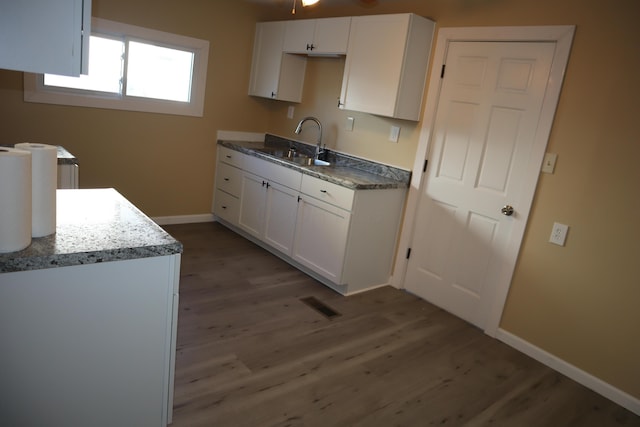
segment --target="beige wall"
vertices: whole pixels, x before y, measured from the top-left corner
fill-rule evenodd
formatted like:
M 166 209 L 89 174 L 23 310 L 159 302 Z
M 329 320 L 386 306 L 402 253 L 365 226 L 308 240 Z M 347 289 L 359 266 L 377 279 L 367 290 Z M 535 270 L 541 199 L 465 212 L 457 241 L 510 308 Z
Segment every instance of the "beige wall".
M 639 115 L 640 32 L 637 28 L 640 5 L 637 0 L 566 0 L 400 0 L 381 2 L 378 8 L 369 9 L 356 6 L 336 9 L 321 4 L 312 11 L 299 9 L 297 18 L 378 13 L 413 12 L 433 18 L 441 26 L 534 25 L 573 24 L 578 25 L 568 70 L 549 146 L 559 157 L 555 174 L 541 177 L 501 327 L 640 399 L 640 271 L 640 228 L 636 218 L 640 208 L 640 136 Z M 196 0 L 185 2 L 138 0 L 94 0 L 94 16 L 205 39 L 211 42 L 204 118 L 196 118 L 32 104 L 22 102 L 22 73 L 0 70 L 0 143 L 35 141 L 63 145 L 80 158 L 82 187 L 115 187 L 151 216 L 209 213 L 214 171 L 214 143 L 216 130 L 270 131 L 291 137 L 297 120 L 308 113 L 322 118 L 329 147 L 411 169 L 416 147 L 419 124 L 336 110 L 343 64 L 340 59 L 310 59 L 303 104 L 297 105 L 294 120 L 285 119 L 288 104 L 246 96 L 255 19 L 290 19 L 288 3 L 270 10 L 257 10 L 236 0 Z M 546 243 L 554 220 L 571 225 L 566 248 Z M 386 141 L 391 123 L 402 127 L 398 145 Z M 341 129 L 346 115 L 355 117 L 355 132 L 347 133 Z M 315 135 L 311 132 L 301 137 L 313 142 Z
M 150 216 L 159 216 L 209 213 L 211 204 L 215 158 L 215 137 L 217 129 L 264 131 L 267 121 L 262 103 L 247 96 L 254 27 L 259 16 L 252 6 L 233 0 L 195 0 L 186 2 L 139 0 L 93 0 L 93 16 L 208 40 L 210 47 L 204 114 L 202 118 L 26 103 L 22 101 L 22 73 L 0 69 L 0 143 L 31 141 L 62 145 L 79 158 L 81 188 L 114 187 Z
M 506 0 L 478 1 L 470 0 L 384 1 L 381 7 L 370 10 L 356 7 L 343 11 L 324 9 L 322 15 L 412 12 L 435 19 L 439 27 L 503 25 L 577 25 L 569 66 L 548 149 L 559 156 L 555 174 L 541 176 L 527 230 L 501 325 L 506 330 L 640 399 L 640 223 L 640 165 L 640 85 L 636 82 L 640 72 L 640 30 L 636 21 L 640 14 L 640 4 L 636 0 L 604 1 Z M 306 114 L 316 115 L 330 131 L 326 142 L 330 147 L 407 168 L 412 168 L 420 125 L 337 110 L 335 101 L 339 95 L 343 62 L 335 59 L 311 59 L 303 103 L 297 107 L 294 120 L 286 119 L 286 105 L 272 108 L 268 127 L 273 132 L 292 137 L 296 121 Z M 554 221 L 568 224 L 570 228 L 566 247 L 557 247 L 547 242 Z M 398 145 L 386 141 L 391 123 L 403 127 Z M 356 117 L 354 133 L 342 130 L 347 115 Z M 302 139 L 313 141 L 316 133 L 311 129 Z M 312 17 L 315 13 L 303 11 L 301 17 Z M 287 19 L 284 9 L 276 19 Z

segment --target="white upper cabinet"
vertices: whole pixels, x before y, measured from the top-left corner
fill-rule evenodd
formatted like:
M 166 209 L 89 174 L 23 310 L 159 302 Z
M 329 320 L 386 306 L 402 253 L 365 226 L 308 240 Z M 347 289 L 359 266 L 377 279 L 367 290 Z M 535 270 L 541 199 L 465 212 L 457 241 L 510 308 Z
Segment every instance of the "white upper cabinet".
M 352 18 L 339 108 L 407 120 L 419 120 L 435 23 L 425 18 L 412 14 L 392 14 L 355 17 Z
M 339 18 L 329 18 L 287 21 L 285 35 L 283 50 L 290 53 L 296 53 L 314 55 L 346 55 L 351 21 L 351 17 L 341 17 Z
M 283 53 L 283 45 L 286 21 L 275 21 L 273 22 L 264 22 L 256 24 L 256 28 L 249 91 L 249 95 L 258 96 L 272 99 L 295 102 L 301 101 L 306 65 L 306 58 L 296 55 Z
M 77 76 L 88 71 L 88 47 L 91 18 L 91 0 L 17 0 L 15 1 L 3 1 L 0 13 L 0 68 L 37 73 L 46 73 Z

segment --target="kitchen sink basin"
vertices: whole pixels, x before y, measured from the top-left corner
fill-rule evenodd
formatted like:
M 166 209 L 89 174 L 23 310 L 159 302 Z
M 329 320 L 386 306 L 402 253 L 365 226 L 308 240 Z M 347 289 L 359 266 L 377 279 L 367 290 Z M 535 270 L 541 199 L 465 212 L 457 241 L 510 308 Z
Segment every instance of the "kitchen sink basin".
M 287 161 L 303 166 L 330 166 L 330 163 L 322 160 L 317 159 L 301 154 L 294 150 L 289 149 L 266 147 L 257 149 L 255 150 L 278 158 Z

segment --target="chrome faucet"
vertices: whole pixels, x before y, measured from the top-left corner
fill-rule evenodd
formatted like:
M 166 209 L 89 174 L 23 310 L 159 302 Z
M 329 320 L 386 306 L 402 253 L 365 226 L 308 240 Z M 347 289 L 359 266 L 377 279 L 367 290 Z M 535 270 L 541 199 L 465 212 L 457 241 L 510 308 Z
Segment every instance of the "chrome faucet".
M 324 153 L 324 149 L 322 146 L 322 126 L 319 120 L 314 117 L 309 116 L 302 119 L 298 124 L 294 132 L 296 134 L 300 134 L 302 129 L 302 125 L 307 121 L 312 121 L 316 123 L 318 127 L 318 140 L 315 153 L 315 159 L 318 159 L 320 155 Z

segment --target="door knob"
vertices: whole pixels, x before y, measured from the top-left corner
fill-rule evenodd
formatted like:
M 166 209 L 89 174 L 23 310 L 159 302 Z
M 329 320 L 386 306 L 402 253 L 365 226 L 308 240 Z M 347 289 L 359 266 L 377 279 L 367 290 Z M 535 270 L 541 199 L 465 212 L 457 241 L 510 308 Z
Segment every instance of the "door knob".
M 509 205 L 505 205 L 501 210 L 501 213 L 506 216 L 510 216 L 514 213 L 514 209 L 513 207 Z

